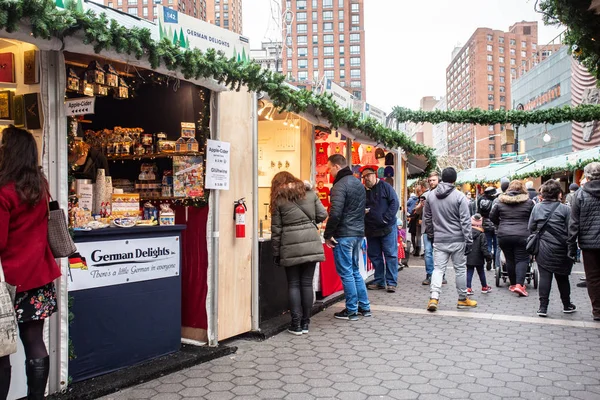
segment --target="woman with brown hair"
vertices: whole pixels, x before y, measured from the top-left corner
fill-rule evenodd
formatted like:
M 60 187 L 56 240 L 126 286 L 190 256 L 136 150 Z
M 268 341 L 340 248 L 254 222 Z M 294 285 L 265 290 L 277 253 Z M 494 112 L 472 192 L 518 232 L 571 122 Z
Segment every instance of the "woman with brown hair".
M 493 207 L 490 213 L 490 219 L 497 227 L 497 234 L 499 246 L 504 254 L 510 282 L 510 290 L 524 297 L 528 296 L 524 283 L 530 257 L 526 250 L 526 242 L 529 235 L 528 224 L 534 204 L 530 199 L 523 183 L 514 179 L 510 184 L 506 192 L 498 197 L 498 202 Z
M 25 350 L 28 399 L 43 399 L 49 372 L 49 356 L 43 340 L 44 320 L 52 315 L 57 307 L 55 287 L 53 281 L 61 275 L 47 241 L 48 225 L 48 184 L 38 164 L 38 152 L 36 143 L 30 132 L 10 126 L 4 130 L 0 146 L 0 258 L 7 283 L 16 286 L 15 308 L 20 337 Z M 10 385 L 11 375 L 11 368 L 9 356 L 0 357 L 0 399 L 6 399 Z
M 284 171 L 276 174 L 272 180 L 270 205 L 273 254 L 275 264 L 284 267 L 287 275 L 289 295 L 289 304 L 292 320 L 288 332 L 297 335 L 308 333 L 313 301 L 313 280 L 316 262 L 324 261 L 325 257 L 321 237 L 316 225 L 327 218 L 327 212 L 315 192 L 306 187 L 305 183 L 288 172 Z

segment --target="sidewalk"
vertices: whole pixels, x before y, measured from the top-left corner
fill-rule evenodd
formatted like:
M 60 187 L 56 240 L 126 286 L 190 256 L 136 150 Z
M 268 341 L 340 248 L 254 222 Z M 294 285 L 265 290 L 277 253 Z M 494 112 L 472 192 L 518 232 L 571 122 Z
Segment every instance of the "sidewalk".
M 581 274 L 572 274 L 573 301 L 580 311 L 570 315 L 562 314 L 557 288 L 553 287 L 548 319 L 536 317 L 537 291 L 529 287 L 530 298 L 518 298 L 505 287 L 496 289 L 490 294 L 475 293 L 480 306 L 473 310 L 457 310 L 453 271 L 448 272 L 449 284 L 444 286 L 439 313 L 431 314 L 425 311 L 429 288 L 420 284 L 425 274 L 421 259 L 412 258 L 410 266 L 399 273 L 399 290 L 395 294 L 369 291 L 375 316 L 352 322 L 332 319 L 332 313 L 344 307 L 342 302 L 313 317 L 310 334 L 297 337 L 284 332 L 263 342 L 239 340 L 231 344 L 239 348 L 236 354 L 212 361 L 109 396 L 103 399 L 216 399 L 403 399 L 596 399 L 600 399 L 600 324 L 592 321 L 586 290 L 575 286 Z M 492 285 L 493 271 L 489 271 L 488 277 Z M 580 263 L 573 271 L 582 272 Z M 477 280 L 474 289 L 481 287 Z

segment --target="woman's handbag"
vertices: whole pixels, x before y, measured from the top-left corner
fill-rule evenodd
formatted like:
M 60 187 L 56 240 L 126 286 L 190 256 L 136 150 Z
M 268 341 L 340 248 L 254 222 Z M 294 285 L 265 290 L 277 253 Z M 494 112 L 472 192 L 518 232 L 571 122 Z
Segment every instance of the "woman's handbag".
M 526 247 L 526 251 L 531 255 L 536 256 L 539 252 L 539 248 L 540 238 L 543 230 L 551 217 L 560 204 L 560 202 L 556 202 L 556 203 L 550 212 L 548 216 L 544 222 L 541 227 L 538 228 L 536 232 L 532 234 L 527 238 Z
M 48 226 L 48 242 L 54 257 L 59 258 L 69 257 L 77 251 L 75 244 L 69 232 L 66 217 L 64 212 L 60 207 L 57 201 L 49 201 L 48 204 L 49 217 Z
M 6 282 L 2 266 L 0 261 L 0 357 L 6 356 L 17 352 L 17 325 L 14 306 L 15 288 L 7 283 Z

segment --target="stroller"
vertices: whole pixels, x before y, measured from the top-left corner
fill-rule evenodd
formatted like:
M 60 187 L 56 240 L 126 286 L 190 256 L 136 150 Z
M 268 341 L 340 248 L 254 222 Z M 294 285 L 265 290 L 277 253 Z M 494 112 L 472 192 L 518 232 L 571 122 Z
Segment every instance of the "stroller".
M 538 288 L 539 278 L 539 274 L 538 270 L 537 265 L 533 256 L 529 256 L 529 261 L 528 268 L 525 277 L 526 283 L 530 286 L 533 280 L 533 283 L 534 290 Z M 501 251 L 501 261 L 500 265 L 495 267 L 495 283 L 496 287 L 500 287 L 500 283 L 501 279 L 505 284 L 508 279 L 508 274 L 506 264 L 506 260 L 504 255 Z

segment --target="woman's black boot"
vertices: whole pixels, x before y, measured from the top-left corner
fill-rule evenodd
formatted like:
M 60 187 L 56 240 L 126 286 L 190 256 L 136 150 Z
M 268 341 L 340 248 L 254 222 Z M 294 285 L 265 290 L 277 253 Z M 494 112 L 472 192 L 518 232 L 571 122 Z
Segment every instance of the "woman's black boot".
M 43 400 L 49 373 L 49 356 L 46 357 L 38 359 L 32 359 L 26 360 L 26 371 L 28 390 L 27 400 Z
M 11 366 L 10 366 L 0 369 L 0 400 L 6 400 L 7 398 L 10 387 L 11 379 Z
M 302 319 L 301 324 L 302 333 L 304 334 L 308 334 L 309 332 L 309 327 L 310 319 Z

